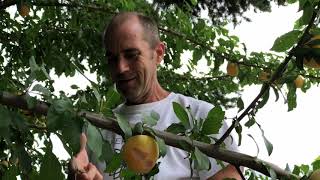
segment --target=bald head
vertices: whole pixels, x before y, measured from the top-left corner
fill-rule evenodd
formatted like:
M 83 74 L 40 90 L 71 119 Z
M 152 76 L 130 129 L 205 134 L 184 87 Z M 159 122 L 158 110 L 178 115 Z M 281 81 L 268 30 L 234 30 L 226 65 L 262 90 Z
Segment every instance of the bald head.
M 158 27 L 155 21 L 149 17 L 146 16 L 142 14 L 135 12 L 121 12 L 114 16 L 106 27 L 104 31 L 103 37 L 104 45 L 107 49 L 109 45 L 110 46 L 111 39 L 120 26 L 128 22 L 133 22 L 131 23 L 137 22 L 140 24 L 143 30 L 143 36 L 145 41 L 149 44 L 151 48 L 155 48 L 155 47 L 160 41 L 158 29 Z

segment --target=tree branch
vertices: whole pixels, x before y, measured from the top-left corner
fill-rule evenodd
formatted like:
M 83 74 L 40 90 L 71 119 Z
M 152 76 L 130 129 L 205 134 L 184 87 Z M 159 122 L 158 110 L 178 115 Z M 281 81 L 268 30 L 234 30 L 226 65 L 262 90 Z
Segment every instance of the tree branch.
M 281 177 L 289 179 L 293 177 L 298 179 L 298 176 L 292 174 L 284 170 L 273 164 L 245 154 L 237 152 L 230 151 L 222 148 L 216 145 L 212 145 L 197 141 L 193 141 L 188 138 L 184 136 L 180 136 L 167 132 L 152 129 L 157 137 L 163 139 L 166 144 L 180 149 L 188 151 L 188 147 L 181 145 L 181 142 L 185 142 L 191 146 L 199 148 L 202 152 L 211 157 L 217 159 L 227 162 L 237 167 L 240 166 L 244 166 L 262 173 L 268 176 L 270 176 L 269 172 L 267 167 L 272 168 L 280 179 Z M 41 101 L 37 101 L 36 105 L 33 109 L 28 109 L 27 103 L 25 95 L 21 96 L 17 96 L 7 92 L 0 92 L 0 104 L 31 111 L 36 114 L 43 115 L 47 115 L 48 110 L 50 105 L 46 103 Z M 114 132 L 118 134 L 123 135 L 123 133 L 116 120 L 112 118 L 107 118 L 95 113 L 85 111 L 81 111 L 77 113 L 79 117 L 84 117 L 94 125 L 100 128 L 106 129 Z
M 259 103 L 260 98 L 269 90 L 271 84 L 275 82 L 283 73 L 287 67 L 287 65 L 291 59 L 292 59 L 294 50 L 302 45 L 304 37 L 308 34 L 310 29 L 312 26 L 319 11 L 320 5 L 320 1 L 317 6 L 317 10 L 313 12 L 313 14 L 310 20 L 308 25 L 304 31 L 303 35 L 302 35 L 297 44 L 297 45 L 290 50 L 287 57 L 285 59 L 279 66 L 272 76 L 270 81 L 266 83 L 264 83 L 258 95 L 257 96 L 235 121 L 234 120 L 232 124 L 229 128 L 224 134 L 218 141 L 216 141 L 215 145 L 219 145 L 229 136 L 232 131 L 236 126 L 252 109 L 256 108 L 256 107 Z

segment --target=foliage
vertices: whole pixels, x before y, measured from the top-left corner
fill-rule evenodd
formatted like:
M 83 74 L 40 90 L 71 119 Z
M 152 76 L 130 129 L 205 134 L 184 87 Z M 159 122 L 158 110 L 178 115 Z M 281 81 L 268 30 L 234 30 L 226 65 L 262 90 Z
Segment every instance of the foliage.
M 245 45 L 241 44 L 238 37 L 229 35 L 228 30 L 222 26 L 212 26 L 210 22 L 197 16 L 199 9 L 206 1 L 188 1 L 190 6 L 196 6 L 195 12 L 190 12 L 186 4 L 172 4 L 170 8 L 158 9 L 148 1 L 140 0 L 133 1 L 123 0 L 102 1 L 44 0 L 22 0 L 12 1 L 6 0 L 0 3 L 0 47 L 1 51 L 0 62 L 0 92 L 9 92 L 26 97 L 30 112 L 0 105 L 0 162 L 8 162 L 0 164 L 0 175 L 11 178 L 19 174 L 24 179 L 40 179 L 52 168 L 58 171 L 53 178 L 64 179 L 59 170 L 65 171 L 65 162 L 57 159 L 52 152 L 52 141 L 49 137 L 54 134 L 63 142 L 65 148 L 71 156 L 78 152 L 79 146 L 78 137 L 85 128 L 89 133 L 89 147 L 99 159 L 108 162 L 107 172 L 113 172 L 123 165 L 118 152 L 111 152 L 110 144 L 102 141 L 100 130 L 76 114 L 80 110 L 85 110 L 109 117 L 113 115 L 111 110 L 123 100 L 114 89 L 108 75 L 108 69 L 105 59 L 101 36 L 105 25 L 116 12 L 135 10 L 154 17 L 160 25 L 161 39 L 167 43 L 166 55 L 158 73 L 160 83 L 167 89 L 210 102 L 216 106 L 205 120 L 194 120 L 186 109 L 177 104 L 172 105 L 181 123 L 170 126 L 167 130 L 176 134 L 186 135 L 192 139 L 214 144 L 217 139 L 212 138 L 211 134 L 216 134 L 225 116 L 224 111 L 229 108 L 236 107 L 250 119 L 244 125 L 248 127 L 256 125 L 261 128 L 254 116 L 268 101 L 270 93 L 274 93 L 278 98 L 280 93 L 285 94 L 289 111 L 296 107 L 296 89 L 293 83 L 294 79 L 300 74 L 307 78 L 302 90 L 306 91 L 314 84 L 319 84 L 319 70 L 303 67 L 302 57 L 311 51 L 314 55 L 319 50 L 300 46 L 313 36 L 319 34 L 318 24 L 309 24 L 320 21 L 313 21 L 313 15 L 319 6 L 317 0 L 299 0 L 299 8 L 304 14 L 298 19 L 293 30 L 278 38 L 272 49 L 283 54 L 256 52 L 247 53 Z M 66 85 L 77 91 L 71 95 L 55 91 L 54 82 L 59 80 L 59 76 L 75 77 L 81 75 L 85 76 L 85 72 L 96 73 L 96 80 L 89 80 L 90 85 L 84 89 L 79 88 L 81 81 Z M 252 107 L 247 112 L 241 98 L 241 91 L 246 85 L 255 85 L 266 87 Z M 124 119 L 118 116 L 118 122 L 127 138 L 135 132 L 143 132 L 145 127 L 152 126 L 159 118 L 155 113 L 144 117 L 143 124 L 137 125 L 133 133 Z M 195 147 L 190 154 L 193 164 L 200 169 L 208 169 L 207 157 Z M 36 100 L 42 100 L 51 105 L 46 117 L 32 113 L 36 105 Z M 292 172 L 297 175 L 308 176 L 312 170 L 319 169 L 319 164 L 316 160 L 312 166 L 297 166 Z M 224 67 L 229 62 L 238 63 L 240 73 L 235 77 L 228 76 Z M 246 10 L 250 3 L 242 0 L 244 4 L 227 13 L 234 17 Z M 256 1 L 255 7 L 261 10 L 269 9 L 269 1 Z M 234 125 L 241 141 L 242 127 L 235 115 Z M 22 5 L 31 9 L 24 18 L 18 13 Z M 263 71 L 273 75 L 270 79 L 262 80 L 258 78 Z M 268 153 L 272 153 L 273 146 L 263 134 Z M 122 177 L 133 177 L 132 172 L 123 169 Z M 207 64 L 208 70 L 204 72 L 198 70 L 199 64 Z M 253 172 L 247 172 L 248 179 L 257 179 L 258 175 Z M 181 59 L 184 52 L 193 54 L 189 59 Z M 162 146 L 160 154 L 164 155 L 165 149 L 161 139 L 157 139 Z M 286 64 L 281 64 L 284 54 L 288 54 Z M 226 14 L 222 13 L 220 18 L 224 18 Z M 297 0 L 291 0 L 287 3 L 293 3 Z M 51 78 L 55 74 L 58 78 Z M 152 173 L 158 172 L 156 168 Z
M 250 18 L 243 15 L 249 8 L 253 8 L 255 12 L 256 11 L 271 11 L 271 3 L 274 1 L 263 0 L 251 1 L 245 0 L 237 1 L 219 0 L 221 1 L 209 0 L 211 1 L 205 0 L 183 0 L 185 1 L 177 0 L 154 0 L 155 4 L 162 8 L 169 8 L 173 6 L 171 5 L 176 5 L 182 8 L 187 11 L 190 11 L 192 15 L 196 17 L 200 17 L 202 9 L 208 10 L 208 15 L 213 23 L 214 24 L 219 24 L 224 23 L 226 19 L 231 21 L 235 24 L 241 23 L 242 18 L 246 20 L 250 20 Z M 286 1 L 280 0 L 274 0 L 279 5 L 284 5 Z

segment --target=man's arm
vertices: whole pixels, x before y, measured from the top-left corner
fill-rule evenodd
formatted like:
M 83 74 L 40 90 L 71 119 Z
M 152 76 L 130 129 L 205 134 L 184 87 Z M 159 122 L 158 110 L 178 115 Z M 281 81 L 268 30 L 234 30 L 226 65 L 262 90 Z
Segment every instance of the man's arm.
M 210 180 L 222 180 L 226 178 L 228 178 L 233 179 L 231 178 L 238 180 L 242 180 L 242 179 L 239 173 L 236 168 L 232 165 L 228 165 L 228 166 L 224 168 L 219 171 L 214 175 L 211 177 L 207 179 Z

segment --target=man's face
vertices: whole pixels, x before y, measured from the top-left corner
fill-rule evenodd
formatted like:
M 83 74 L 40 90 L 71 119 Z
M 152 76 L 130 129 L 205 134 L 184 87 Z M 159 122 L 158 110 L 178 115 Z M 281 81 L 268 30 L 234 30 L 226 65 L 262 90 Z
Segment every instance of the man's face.
M 125 97 L 129 102 L 134 103 L 140 102 L 150 93 L 153 86 L 156 80 L 156 69 L 159 62 L 159 56 L 156 50 L 151 48 L 148 42 L 144 38 L 143 34 L 144 32 L 142 27 L 137 19 L 132 19 L 132 20 L 125 22 L 117 28 L 112 34 L 110 42 L 106 42 L 107 44 L 107 57 L 108 65 L 111 75 L 112 80 L 116 83 L 117 88 Z

